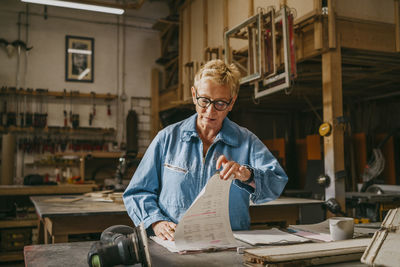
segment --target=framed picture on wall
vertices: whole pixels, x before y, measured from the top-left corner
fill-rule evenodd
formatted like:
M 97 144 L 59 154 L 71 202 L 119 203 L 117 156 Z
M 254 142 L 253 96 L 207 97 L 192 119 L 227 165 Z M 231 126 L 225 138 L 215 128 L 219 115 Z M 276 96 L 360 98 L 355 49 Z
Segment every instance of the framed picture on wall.
M 83 82 L 93 82 L 94 76 L 94 38 L 72 36 L 66 35 L 66 58 L 65 79 L 66 81 Z

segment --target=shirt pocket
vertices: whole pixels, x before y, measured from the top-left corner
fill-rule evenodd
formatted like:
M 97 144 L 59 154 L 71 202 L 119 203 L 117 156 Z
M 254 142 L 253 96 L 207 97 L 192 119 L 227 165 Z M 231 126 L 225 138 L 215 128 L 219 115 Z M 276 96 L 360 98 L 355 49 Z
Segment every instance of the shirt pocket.
M 189 171 L 185 169 L 178 166 L 175 166 L 171 164 L 165 163 L 164 162 L 164 167 L 172 171 L 181 172 L 179 173 L 187 174 L 188 172 Z
M 194 187 L 189 170 L 176 164 L 166 163 L 163 164 L 162 179 L 162 186 L 160 194 L 160 202 L 166 205 L 180 207 L 187 207 L 191 203 L 193 196 L 192 197 Z

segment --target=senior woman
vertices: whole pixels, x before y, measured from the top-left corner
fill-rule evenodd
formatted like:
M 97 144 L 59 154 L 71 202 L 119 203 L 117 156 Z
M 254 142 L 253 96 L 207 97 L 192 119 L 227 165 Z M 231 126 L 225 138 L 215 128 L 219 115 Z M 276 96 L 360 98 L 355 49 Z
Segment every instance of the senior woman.
M 229 197 L 229 211 L 232 230 L 248 230 L 250 225 L 249 210 L 249 198 L 255 203 L 261 203 L 273 200 L 280 195 L 288 179 L 285 173 L 277 161 L 265 146 L 255 135 L 245 128 L 239 126 L 227 118 L 227 114 L 231 111 L 238 95 L 240 74 L 235 65 L 226 65 L 222 60 L 212 60 L 204 65 L 196 75 L 194 85 L 191 89 L 193 102 L 196 108 L 196 114 L 182 121 L 169 126 L 160 131 L 151 143 L 133 176 L 123 196 L 124 202 L 128 213 L 136 226 L 143 222 L 145 227 L 153 230 L 156 235 L 165 240 L 174 240 L 174 232 L 176 225 L 190 206 L 207 182 L 216 171 L 220 169 L 220 178 L 226 180 L 232 176 L 234 180 L 231 185 Z

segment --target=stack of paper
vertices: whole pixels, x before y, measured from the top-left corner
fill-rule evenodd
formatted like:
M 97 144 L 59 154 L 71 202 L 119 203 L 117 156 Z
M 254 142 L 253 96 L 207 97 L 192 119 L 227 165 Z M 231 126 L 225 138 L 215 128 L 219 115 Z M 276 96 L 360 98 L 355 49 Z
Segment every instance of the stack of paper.
M 263 230 L 239 231 L 234 231 L 234 237 L 237 239 L 252 245 L 275 245 L 290 244 L 308 242 L 311 240 L 305 238 L 294 235 L 280 230 L 276 228 L 271 228 L 273 229 Z
M 229 193 L 232 180 L 225 181 L 220 179 L 218 172 L 211 177 L 206 185 L 184 215 L 177 226 L 174 237 L 176 242 L 162 240 L 157 237 L 150 237 L 156 242 L 173 252 L 184 253 L 188 251 L 204 251 L 226 249 L 237 247 L 237 243 L 232 233 L 229 216 Z

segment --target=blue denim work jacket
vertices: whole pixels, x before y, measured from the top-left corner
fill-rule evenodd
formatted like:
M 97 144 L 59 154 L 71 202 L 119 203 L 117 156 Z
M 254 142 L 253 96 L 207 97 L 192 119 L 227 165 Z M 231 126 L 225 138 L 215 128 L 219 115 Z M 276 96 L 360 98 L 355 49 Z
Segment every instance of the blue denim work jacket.
M 143 220 L 146 229 L 155 221 L 165 220 L 178 223 L 181 218 L 211 177 L 216 171 L 216 161 L 220 155 L 225 155 L 227 159 L 249 167 L 253 169 L 256 189 L 235 179 L 230 187 L 229 203 L 230 223 L 233 230 L 248 230 L 250 225 L 249 210 L 249 197 L 256 204 L 274 200 L 281 194 L 288 179 L 284 171 L 278 162 L 266 147 L 255 135 L 245 128 L 239 126 L 227 118 L 224 119 L 222 128 L 209 148 L 205 157 L 203 157 L 203 145 L 196 130 L 197 113 L 187 119 L 169 126 L 159 132 L 148 148 L 123 195 L 124 204 L 128 213 L 135 225 L 139 225 Z

